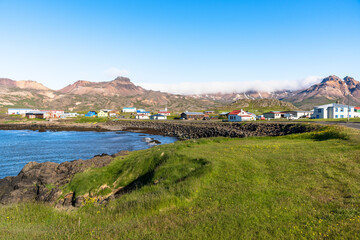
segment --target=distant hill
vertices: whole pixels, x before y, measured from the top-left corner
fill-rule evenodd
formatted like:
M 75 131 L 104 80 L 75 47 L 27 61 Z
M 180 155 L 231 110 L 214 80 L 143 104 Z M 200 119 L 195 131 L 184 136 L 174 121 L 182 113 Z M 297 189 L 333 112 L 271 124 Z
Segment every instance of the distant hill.
M 218 102 L 207 99 L 197 99 L 190 96 L 177 95 L 155 91 L 147 90 L 139 86 L 134 85 L 128 78 L 118 77 L 112 81 L 106 82 L 102 82 L 78 81 L 64 88 L 57 91 L 52 90 L 34 81 L 16 81 L 5 78 L 0 78 L 0 107 L 19 107 L 63 109 L 71 111 L 79 111 L 83 110 L 107 108 L 114 109 L 119 109 L 132 106 L 152 110 L 157 110 L 161 108 L 167 107 L 173 111 L 194 110 L 198 110 L 221 106 Z
M 25 80 L 20 81 L 16 81 L 6 78 L 0 78 L 0 86 L 3 88 L 12 88 L 29 89 L 40 90 L 45 91 L 49 91 L 47 90 L 53 91 L 40 83 L 39 83 L 35 81 Z
M 343 79 L 333 75 L 322 80 L 319 84 L 315 84 L 306 89 L 302 89 L 295 91 L 286 90 L 273 92 L 256 91 L 252 91 L 228 93 L 213 93 L 197 95 L 194 95 L 195 98 L 212 100 L 224 103 L 229 103 L 240 100 L 271 99 L 276 99 L 292 103 L 297 107 L 305 110 L 310 109 L 317 105 L 325 104 L 338 101 L 341 103 L 347 103 L 349 95 L 350 104 L 360 106 L 360 82 L 351 77 L 346 77 Z
M 332 102 L 338 101 L 341 103 L 347 104 L 349 96 L 350 104 L 355 105 L 360 105 L 360 82 L 351 77 L 346 77 L 342 79 L 334 75 L 328 77 L 323 79 L 320 84 L 316 84 L 306 89 L 295 92 L 293 96 L 282 98 L 280 99 L 283 100 L 288 101 L 293 103 L 300 108 L 309 109 L 316 105 L 322 104 L 326 104 Z
M 247 111 L 252 112 L 256 114 L 261 114 L 265 112 L 272 111 L 278 111 L 295 110 L 299 110 L 298 108 L 291 103 L 283 101 L 281 101 L 277 99 L 240 99 L 228 105 L 223 106 L 217 109 L 219 111 L 227 111 L 243 109 Z
M 106 82 L 94 82 L 84 81 L 80 80 L 58 91 L 60 93 L 64 94 L 87 95 L 91 95 L 89 94 L 95 95 L 114 96 L 118 95 L 125 96 L 132 96 L 142 94 L 148 91 L 139 86 L 134 85 L 129 78 L 122 77 L 118 77 L 112 81 Z

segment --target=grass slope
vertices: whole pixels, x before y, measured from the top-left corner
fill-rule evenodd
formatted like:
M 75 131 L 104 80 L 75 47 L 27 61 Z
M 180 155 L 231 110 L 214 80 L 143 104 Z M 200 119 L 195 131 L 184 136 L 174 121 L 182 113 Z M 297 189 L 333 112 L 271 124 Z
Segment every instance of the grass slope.
M 360 238 L 360 139 L 359 132 L 349 132 L 345 133 L 334 128 L 326 128 L 319 132 L 280 137 L 266 137 L 235 139 L 219 138 L 183 141 L 134 152 L 124 157 L 120 157 L 107 167 L 91 170 L 77 175 L 65 189 L 74 192 L 78 195 L 89 194 L 87 203 L 83 208 L 72 211 L 61 211 L 39 204 L 25 204 L 0 207 L 0 238 L 9 239 L 193 239 L 285 239 Z M 122 196 L 106 205 L 93 204 L 96 198 L 106 194 L 117 188 Z

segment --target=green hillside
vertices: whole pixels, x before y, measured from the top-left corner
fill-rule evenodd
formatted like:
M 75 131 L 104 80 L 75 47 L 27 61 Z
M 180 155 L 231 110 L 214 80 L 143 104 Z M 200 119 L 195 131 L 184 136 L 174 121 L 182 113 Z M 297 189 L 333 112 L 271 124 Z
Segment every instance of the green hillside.
M 256 99 L 252 100 L 248 99 L 242 99 L 230 104 L 216 109 L 220 112 L 223 111 L 229 111 L 242 109 L 246 111 L 252 112 L 258 115 L 259 115 L 265 112 L 274 111 L 279 111 L 298 110 L 298 108 L 292 104 L 288 102 L 282 101 L 275 99 Z
M 63 187 L 65 191 L 74 191 L 77 196 L 84 195 L 87 199 L 87 203 L 84 207 L 74 210 L 57 210 L 50 206 L 29 203 L 18 205 L 0 207 L 0 239 L 285 239 L 315 239 L 350 238 L 355 239 L 360 237 L 360 164 L 360 132 L 326 127 L 318 132 L 276 137 L 245 138 L 241 139 L 217 138 L 183 141 L 131 153 L 126 156 L 119 157 L 106 167 L 77 174 L 68 186 Z M 105 205 L 100 205 L 93 203 L 116 189 L 119 197 Z

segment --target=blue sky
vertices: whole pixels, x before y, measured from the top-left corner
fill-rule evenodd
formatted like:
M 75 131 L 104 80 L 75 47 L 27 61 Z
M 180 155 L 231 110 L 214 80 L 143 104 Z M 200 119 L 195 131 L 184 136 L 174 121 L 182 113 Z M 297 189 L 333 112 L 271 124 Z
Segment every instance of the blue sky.
M 78 80 L 101 81 L 110 81 L 117 75 L 129 76 L 132 81 L 148 88 L 184 93 L 191 92 L 244 90 L 257 87 L 269 90 L 284 88 L 295 88 L 318 81 L 319 77 L 324 77 L 333 74 L 343 77 L 347 75 L 360 79 L 360 0 L 311 0 L 292 1 L 280 0 L 259 1 L 255 0 L 242 1 L 222 0 L 118 0 L 36 1 L 0 0 L 0 77 L 7 77 L 16 80 L 36 80 L 53 89 L 59 89 Z

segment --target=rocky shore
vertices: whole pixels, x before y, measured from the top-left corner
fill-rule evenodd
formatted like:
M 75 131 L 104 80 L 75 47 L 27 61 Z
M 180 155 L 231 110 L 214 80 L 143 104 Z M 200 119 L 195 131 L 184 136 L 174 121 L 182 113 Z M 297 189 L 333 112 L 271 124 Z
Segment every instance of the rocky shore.
M 212 137 L 234 137 L 265 136 L 279 136 L 297 133 L 310 132 L 319 129 L 319 125 L 313 124 L 289 123 L 277 123 L 259 122 L 239 123 L 217 122 L 193 121 L 168 121 L 164 122 L 158 121 L 112 121 L 102 125 L 102 128 L 111 131 L 128 131 L 141 132 L 176 137 L 180 139 L 194 139 Z
M 24 129 L 44 131 L 48 130 L 59 131 L 125 131 L 144 132 L 154 134 L 177 137 L 180 139 L 193 139 L 209 137 L 238 137 L 261 136 L 278 136 L 297 133 L 309 132 L 319 129 L 320 125 L 310 124 L 288 123 L 233 123 L 211 122 L 187 122 L 133 121 L 114 121 L 97 125 L 73 124 L 75 125 L 53 124 L 1 124 L 0 129 L 5 130 L 15 130 Z M 54 204 L 67 207 L 70 206 L 79 207 L 82 203 L 82 199 L 78 198 L 76 199 L 70 194 L 59 200 L 62 193 L 61 187 L 70 182 L 70 181 L 76 173 L 82 172 L 89 168 L 99 168 L 107 165 L 113 160 L 115 156 L 127 154 L 125 152 L 121 152 L 116 155 L 111 156 L 107 155 L 96 156 L 88 160 L 77 160 L 70 162 L 65 162 L 60 164 L 49 162 L 41 163 L 31 162 L 27 164 L 17 176 L 0 179 L 0 204 L 7 204 L 28 201 L 36 201 Z
M 73 124 L 68 124 L 45 122 L 40 122 L 36 123 L 22 123 L 4 124 L 0 124 L 0 130 L 24 130 L 45 131 L 108 131 L 99 125 L 81 124 L 71 123 Z
M 102 154 L 88 160 L 77 160 L 69 162 L 64 162 L 60 164 L 51 162 L 39 163 L 35 162 L 31 162 L 25 165 L 25 166 L 17 176 L 0 179 L 0 204 L 10 204 L 28 201 L 35 201 L 47 203 L 57 203 L 57 206 L 80 206 L 79 199 L 73 199 L 71 195 L 67 195 L 62 199 L 58 199 L 62 193 L 61 187 L 70 182 L 73 176 L 90 168 L 99 168 L 108 165 L 116 156 L 127 155 L 126 150 L 114 155 L 110 155 Z

